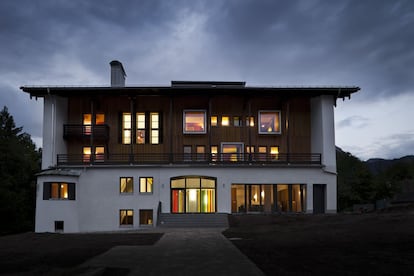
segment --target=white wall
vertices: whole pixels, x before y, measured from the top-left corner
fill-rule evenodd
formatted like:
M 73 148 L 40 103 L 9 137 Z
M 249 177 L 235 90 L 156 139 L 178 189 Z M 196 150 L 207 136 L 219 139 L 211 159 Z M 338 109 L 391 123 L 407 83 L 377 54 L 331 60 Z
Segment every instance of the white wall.
M 334 118 L 334 100 L 333 96 L 325 95 L 311 98 L 311 149 L 313 153 L 322 153 L 322 163 L 325 167 L 325 170 L 332 173 L 336 174 L 336 158 L 335 141 Z
M 43 176 L 38 179 L 38 190 L 36 216 L 36 232 L 54 231 L 54 220 L 65 220 L 65 232 L 116 231 L 132 229 L 119 226 L 119 209 L 134 209 L 134 222 L 133 229 L 139 229 L 139 209 L 152 209 L 154 216 L 154 224 L 156 220 L 158 202 L 162 201 L 162 212 L 170 213 L 170 177 L 193 175 L 217 177 L 217 212 L 224 213 L 231 213 L 231 184 L 307 184 L 307 212 L 311 213 L 313 209 L 313 201 L 312 184 L 326 184 L 327 190 L 327 212 L 336 212 L 336 175 L 324 172 L 321 168 L 312 168 L 286 167 L 282 168 L 268 167 L 187 167 L 168 166 L 164 167 L 133 167 L 111 168 L 85 167 L 78 179 L 58 176 Z M 43 200 L 43 181 L 67 181 L 76 182 L 76 201 Z M 119 191 L 119 177 L 134 177 L 134 193 L 130 195 L 122 195 Z M 154 190 L 152 194 L 139 194 L 139 177 L 154 177 Z
M 43 129 L 42 163 L 42 169 L 46 169 L 50 167 L 56 166 L 57 160 L 57 154 L 67 153 L 66 144 L 63 138 L 63 126 L 66 121 L 67 123 L 67 100 L 68 99 L 56 96 L 50 95 L 44 97 Z

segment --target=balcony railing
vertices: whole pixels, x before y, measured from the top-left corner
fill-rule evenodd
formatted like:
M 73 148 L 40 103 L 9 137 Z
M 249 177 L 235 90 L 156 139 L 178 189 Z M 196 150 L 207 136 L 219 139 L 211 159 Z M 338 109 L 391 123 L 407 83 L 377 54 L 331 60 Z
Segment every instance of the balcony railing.
M 100 125 L 87 125 L 69 124 L 65 124 L 64 126 L 64 130 L 63 135 L 64 139 L 68 139 L 77 138 L 75 139 L 84 138 L 90 138 L 92 134 L 94 139 L 108 140 L 109 138 L 109 126 L 104 124 Z
M 103 155 L 61 154 L 57 155 L 57 166 L 72 165 L 117 165 L 130 164 L 134 165 L 161 164 L 200 164 L 212 165 L 216 164 L 220 165 L 225 164 L 225 165 L 250 164 L 293 165 L 321 165 L 321 154 L 309 153 L 299 153 L 259 154 L 232 154 L 228 153 L 216 154 L 194 154 L 172 153 L 165 153 L 159 154 L 154 153 L 150 154 L 107 154 Z

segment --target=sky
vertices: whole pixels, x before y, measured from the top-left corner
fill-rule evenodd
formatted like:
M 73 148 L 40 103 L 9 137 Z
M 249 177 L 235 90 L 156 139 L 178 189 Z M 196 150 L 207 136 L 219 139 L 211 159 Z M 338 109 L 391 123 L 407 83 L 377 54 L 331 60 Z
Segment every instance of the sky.
M 169 85 L 171 80 L 244 81 L 249 86 L 357 86 L 362 89 L 344 101 L 338 100 L 335 110 L 336 145 L 363 160 L 371 158 L 397 158 L 414 153 L 414 0 L 402 0 L 237 0 L 173 1 L 141 0 L 137 1 L 83 0 L 45 0 L 41 1 L 1 0 L 0 5 L 0 107 L 7 106 L 17 125 L 30 134 L 37 145 L 42 146 L 42 99 L 32 99 L 18 88 L 24 85 L 110 85 L 110 60 L 122 61 L 127 74 L 126 86 L 153 85 Z

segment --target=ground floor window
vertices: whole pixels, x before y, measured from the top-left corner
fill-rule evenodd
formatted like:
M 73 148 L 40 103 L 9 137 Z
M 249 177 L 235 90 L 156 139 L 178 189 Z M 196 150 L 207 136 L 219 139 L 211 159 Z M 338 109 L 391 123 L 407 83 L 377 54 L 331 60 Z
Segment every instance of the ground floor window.
M 216 212 L 216 178 L 195 176 L 186 176 L 182 177 L 171 178 L 171 213 L 212 213 Z
M 142 209 L 140 210 L 139 211 L 140 221 L 140 225 L 152 225 L 153 223 L 153 211 L 152 209 L 146 210 Z
M 121 209 L 120 212 L 120 225 L 123 226 L 132 226 L 133 224 L 133 219 L 134 211 L 131 209 Z
M 233 213 L 246 212 L 306 212 L 306 185 L 302 184 L 232 184 L 231 194 L 232 210 Z

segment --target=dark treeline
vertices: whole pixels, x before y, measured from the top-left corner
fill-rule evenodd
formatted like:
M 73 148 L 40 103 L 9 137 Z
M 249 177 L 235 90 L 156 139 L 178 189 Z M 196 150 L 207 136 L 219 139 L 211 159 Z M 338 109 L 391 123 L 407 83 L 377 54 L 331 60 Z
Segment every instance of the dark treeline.
M 338 194 L 338 211 L 343 211 L 352 210 L 353 204 L 359 204 L 374 203 L 378 200 L 397 200 L 401 197 L 401 193 L 407 193 L 414 190 L 414 156 L 408 156 L 398 159 L 393 160 L 373 159 L 363 162 L 351 154 L 343 151 L 337 147 Z
M 36 146 L 31 139 L 30 135 L 24 132 L 22 127 L 16 127 L 13 117 L 9 113 L 6 106 L 0 112 L 0 220 L 0 234 L 14 233 L 34 230 L 34 216 L 36 188 L 35 174 L 40 171 L 40 162 L 41 154 L 40 150 L 36 150 Z

